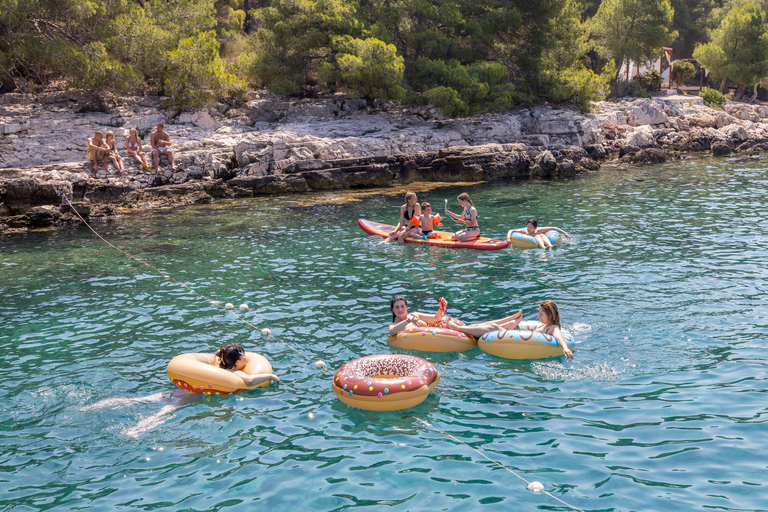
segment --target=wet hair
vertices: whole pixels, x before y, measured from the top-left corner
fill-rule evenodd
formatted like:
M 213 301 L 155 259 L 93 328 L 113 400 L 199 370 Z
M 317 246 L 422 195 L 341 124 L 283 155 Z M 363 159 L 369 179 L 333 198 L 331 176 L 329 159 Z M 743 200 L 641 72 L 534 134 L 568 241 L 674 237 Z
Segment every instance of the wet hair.
M 535 230 L 536 228 L 537 230 L 537 226 L 538 222 L 536 218 L 533 218 L 529 220 L 528 219 L 527 224 L 532 224 Z
M 405 194 L 405 199 L 406 203 L 411 199 L 416 197 L 416 193 L 411 191 L 410 191 Z
M 469 202 L 473 207 L 473 204 L 468 194 L 466 193 L 461 193 L 457 198 L 457 200 L 461 201 L 465 201 Z
M 106 137 L 112 136 L 113 138 L 114 136 L 114 132 L 110 130 L 106 132 Z
M 390 309 L 392 313 L 392 322 L 394 323 L 396 319 L 396 315 L 394 313 L 394 305 L 396 302 L 401 300 L 405 302 L 406 306 L 408 305 L 407 299 L 403 296 L 399 295 L 393 296 L 390 302 Z
M 222 346 L 215 354 L 220 360 L 219 367 L 226 369 L 232 369 L 235 365 L 241 356 L 245 354 L 243 347 L 236 343 L 234 343 L 227 346 Z
M 540 306 L 543 310 L 552 324 L 561 327 L 559 310 L 557 305 L 554 301 L 550 300 L 544 300 Z
M 421 205 L 421 207 L 422 211 L 427 208 L 431 208 L 431 207 L 430 203 L 426 202 L 423 202 Z

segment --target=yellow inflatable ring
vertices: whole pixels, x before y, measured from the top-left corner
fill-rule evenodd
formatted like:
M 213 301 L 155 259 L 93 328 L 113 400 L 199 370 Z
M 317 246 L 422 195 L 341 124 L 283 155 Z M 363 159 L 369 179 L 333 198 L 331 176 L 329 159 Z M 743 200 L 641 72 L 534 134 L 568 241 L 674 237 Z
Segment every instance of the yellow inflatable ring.
M 246 386 L 244 381 L 232 372 L 214 365 L 214 355 L 205 353 L 185 353 L 174 357 L 167 366 L 167 374 L 171 381 L 180 388 L 188 391 L 213 395 L 229 395 L 269 385 L 270 379 L 252 386 Z M 272 373 L 272 367 L 268 360 L 259 354 L 246 351 L 248 362 L 243 371 L 248 374 Z
M 478 342 L 476 338 L 460 332 L 448 329 L 428 327 L 414 327 L 401 331 L 395 335 L 390 335 L 387 339 L 387 343 L 392 347 L 402 349 L 435 352 L 442 352 L 465 351 L 476 347 Z
M 427 361 L 417 357 L 408 355 L 390 355 L 368 356 L 353 360 L 342 366 L 334 376 L 332 384 L 334 394 L 343 402 L 351 407 L 374 411 L 400 410 L 416 406 L 425 400 L 429 392 L 439 383 L 440 375 L 436 367 Z
M 537 359 L 563 356 L 563 351 L 556 339 L 552 335 L 533 331 L 543 324 L 537 321 L 523 321 L 513 330 L 488 332 L 478 339 L 478 347 L 485 352 L 500 357 L 510 359 Z M 562 337 L 571 351 L 575 351 L 575 342 L 571 332 L 561 328 Z

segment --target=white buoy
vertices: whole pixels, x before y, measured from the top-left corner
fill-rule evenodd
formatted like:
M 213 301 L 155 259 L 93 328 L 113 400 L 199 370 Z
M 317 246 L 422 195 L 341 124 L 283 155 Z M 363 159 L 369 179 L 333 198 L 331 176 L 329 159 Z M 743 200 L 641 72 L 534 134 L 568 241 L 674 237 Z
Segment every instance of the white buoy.
M 249 309 L 248 305 L 246 304 L 241 304 L 239 307 L 240 310 L 244 311 L 248 311 Z
M 315 367 L 321 369 L 326 369 L 326 365 L 323 360 L 319 360 L 314 363 L 314 365 Z
M 528 484 L 527 489 L 532 492 L 536 493 L 540 492 L 545 489 L 544 488 L 543 484 L 541 482 L 535 481 Z
M 265 328 L 261 330 L 261 334 L 265 336 L 267 336 L 271 334 L 271 330 L 267 328 Z
M 234 305 L 231 303 L 226 303 L 225 305 L 225 309 L 229 310 L 234 309 Z

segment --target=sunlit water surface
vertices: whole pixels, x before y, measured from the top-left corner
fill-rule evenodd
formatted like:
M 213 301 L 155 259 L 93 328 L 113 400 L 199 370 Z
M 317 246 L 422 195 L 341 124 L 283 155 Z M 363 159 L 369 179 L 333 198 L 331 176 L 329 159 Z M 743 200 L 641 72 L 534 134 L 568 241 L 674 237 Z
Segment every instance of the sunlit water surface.
M 0 510 L 350 510 L 569 510 L 551 496 L 527 491 L 525 481 L 540 481 L 552 495 L 581 510 L 768 510 L 767 388 L 768 166 L 763 160 L 705 160 L 631 170 L 606 170 L 594 176 L 561 182 L 504 183 L 436 189 L 418 195 L 440 209 L 466 189 L 477 206 L 483 234 L 499 237 L 533 217 L 568 230 L 575 239 L 550 252 L 514 249 L 491 252 L 379 244 L 356 227 L 357 218 L 395 222 L 402 195 L 336 193 L 237 200 L 92 222 L 107 240 L 209 299 L 251 306 L 243 317 L 255 326 L 271 328 L 273 340 L 146 266 L 112 249 L 82 225 L 0 239 L 0 399 Z M 391 352 L 385 342 L 389 297 L 407 294 L 412 310 L 435 311 L 438 295 L 449 299 L 449 313 L 468 321 L 495 318 L 520 309 L 533 320 L 540 300 L 556 300 L 564 323 L 578 338 L 575 360 L 510 361 L 475 350 L 458 354 L 417 354 L 437 364 L 443 380 L 424 403 L 407 411 L 376 413 L 351 409 L 337 400 L 331 390 L 332 372 L 354 357 Z M 282 383 L 228 398 L 185 394 L 175 389 L 164 372 L 169 359 L 182 352 L 211 351 L 230 341 L 267 356 Z M 312 364 L 321 358 L 329 369 L 323 373 Z

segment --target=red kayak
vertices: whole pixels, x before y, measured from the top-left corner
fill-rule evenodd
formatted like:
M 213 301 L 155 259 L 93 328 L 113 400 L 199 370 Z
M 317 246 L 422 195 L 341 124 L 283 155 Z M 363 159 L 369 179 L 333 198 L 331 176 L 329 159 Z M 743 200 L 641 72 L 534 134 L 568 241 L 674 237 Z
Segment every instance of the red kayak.
M 433 231 L 438 237 L 428 239 L 409 237 L 404 238 L 406 243 L 410 243 L 437 246 L 449 248 L 464 248 L 480 250 L 498 250 L 508 247 L 509 242 L 505 240 L 500 240 L 481 237 L 471 241 L 464 242 L 451 240 L 453 233 L 445 232 Z M 379 236 L 385 238 L 394 230 L 395 226 L 361 219 L 359 219 L 358 224 L 362 230 L 371 235 Z

